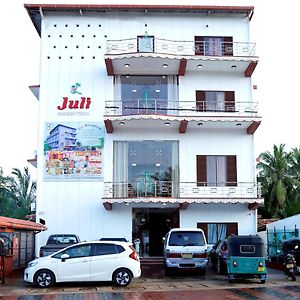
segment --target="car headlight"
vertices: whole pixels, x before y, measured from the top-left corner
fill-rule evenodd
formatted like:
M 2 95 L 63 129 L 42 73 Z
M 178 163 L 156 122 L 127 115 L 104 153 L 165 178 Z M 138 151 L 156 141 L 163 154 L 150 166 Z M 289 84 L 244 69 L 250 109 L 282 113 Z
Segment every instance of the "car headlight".
M 36 266 L 38 263 L 37 261 L 32 261 L 28 263 L 28 268 Z

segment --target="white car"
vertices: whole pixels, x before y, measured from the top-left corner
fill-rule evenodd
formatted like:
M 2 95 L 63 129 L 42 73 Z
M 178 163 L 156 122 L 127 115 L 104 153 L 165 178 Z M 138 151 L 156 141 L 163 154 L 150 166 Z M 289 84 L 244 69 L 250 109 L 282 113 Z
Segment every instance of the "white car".
M 24 281 L 36 284 L 38 287 L 45 288 L 52 286 L 55 282 L 76 282 L 99 281 L 112 281 L 119 286 L 126 286 L 130 283 L 132 278 L 140 277 L 141 273 L 140 262 L 138 254 L 132 246 L 125 242 L 109 241 L 94 241 L 92 242 L 85 242 L 70 246 L 49 256 L 38 258 L 30 262 L 24 273 Z

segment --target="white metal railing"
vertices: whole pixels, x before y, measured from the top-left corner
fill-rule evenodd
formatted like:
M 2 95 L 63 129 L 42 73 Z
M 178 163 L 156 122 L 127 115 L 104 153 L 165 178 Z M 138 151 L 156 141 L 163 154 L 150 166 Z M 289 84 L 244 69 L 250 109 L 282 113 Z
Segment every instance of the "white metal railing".
M 152 197 L 150 198 L 161 197 L 174 197 L 180 199 L 210 198 L 261 198 L 261 187 L 259 183 L 253 182 L 243 183 L 245 182 L 233 182 L 210 184 L 203 182 L 179 182 L 179 183 L 168 181 L 143 181 L 117 182 L 104 182 L 104 193 L 103 198 L 107 199 L 120 198 L 139 198 L 143 197 L 145 198 Z
M 114 100 L 105 102 L 105 114 L 108 116 L 133 115 L 149 115 L 147 114 L 178 116 L 202 116 L 209 113 L 218 116 L 231 114 L 243 116 L 256 116 L 258 112 L 258 102 L 226 102 L 185 101 L 171 101 L 159 99 L 127 99 L 125 100 Z
M 220 42 L 212 48 L 210 42 L 204 41 L 177 41 L 144 36 L 141 38 L 134 38 L 118 40 L 107 40 L 106 54 L 114 55 L 117 54 L 126 54 L 142 52 L 178 55 L 193 55 L 216 56 L 226 56 L 247 57 L 251 57 L 255 56 L 256 43 L 240 42 Z

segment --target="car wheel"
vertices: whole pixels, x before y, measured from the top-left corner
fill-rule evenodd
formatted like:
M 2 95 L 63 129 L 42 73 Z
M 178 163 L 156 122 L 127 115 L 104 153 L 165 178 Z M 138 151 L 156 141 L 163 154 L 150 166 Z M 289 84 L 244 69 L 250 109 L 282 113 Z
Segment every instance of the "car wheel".
M 41 270 L 37 272 L 35 276 L 35 280 L 34 281 L 37 286 L 41 288 L 46 288 L 50 287 L 54 284 L 55 280 L 55 277 L 53 273 L 49 270 Z
M 217 263 L 217 274 L 220 275 L 222 274 L 222 267 L 220 258 L 218 258 Z
M 172 273 L 170 269 L 166 267 L 165 266 L 165 271 L 164 269 L 165 276 L 170 276 Z
M 113 281 L 115 285 L 123 287 L 127 286 L 131 282 L 132 276 L 131 272 L 129 270 L 125 269 L 118 269 L 120 270 L 116 270 L 113 275 Z

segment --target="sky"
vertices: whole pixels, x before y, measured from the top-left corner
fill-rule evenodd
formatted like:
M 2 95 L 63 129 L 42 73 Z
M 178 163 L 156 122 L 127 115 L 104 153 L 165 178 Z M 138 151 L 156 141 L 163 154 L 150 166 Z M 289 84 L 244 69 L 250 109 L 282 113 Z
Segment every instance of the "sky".
M 250 23 L 251 42 L 255 42 L 259 63 L 252 77 L 252 83 L 258 86 L 253 95 L 253 101 L 259 102 L 259 111 L 263 121 L 255 133 L 255 152 L 256 158 L 263 151 L 272 151 L 273 145 L 286 144 L 286 150 L 300 146 L 299 136 L 300 102 L 299 93 L 297 89 L 300 84 L 298 69 L 300 71 L 300 41 L 299 37 L 300 19 L 298 14 L 300 7 L 300 1 L 282 0 L 265 1 L 261 0 L 207 0 L 203 1 L 187 0 L 182 1 L 174 0 L 170 1 L 154 0 L 113 0 L 100 1 L 90 0 L 72 1 L 68 0 L 62 1 L 30 0 L 26 1 L 14 0 L 1 2 L 2 14 L 0 20 L 0 31 L 2 39 L 1 47 L 0 64 L 2 72 L 1 80 L 0 133 L 0 165 L 3 169 L 5 175 L 9 175 L 13 168 L 23 168 L 28 166 L 33 178 L 36 173 L 36 169 L 27 163 L 27 159 L 33 158 L 37 145 L 37 122 L 39 103 L 29 89 L 29 85 L 39 85 L 40 38 L 33 25 L 24 7 L 24 3 L 65 4 L 105 4 L 109 3 L 118 4 L 157 4 L 232 5 L 238 6 L 251 5 L 255 6 L 253 18 Z

